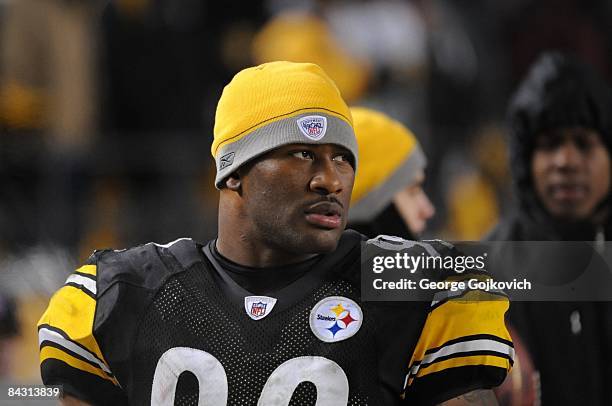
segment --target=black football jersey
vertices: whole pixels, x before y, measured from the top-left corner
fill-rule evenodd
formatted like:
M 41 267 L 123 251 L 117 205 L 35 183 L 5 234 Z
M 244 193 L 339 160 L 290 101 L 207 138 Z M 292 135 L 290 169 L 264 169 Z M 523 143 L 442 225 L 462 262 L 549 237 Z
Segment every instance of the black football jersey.
M 362 302 L 360 292 L 360 250 L 364 237 L 356 232 L 345 231 L 335 252 L 321 256 L 303 276 L 266 297 L 247 292 L 223 271 L 211 251 L 211 243 L 202 245 L 185 238 L 166 245 L 149 244 L 123 251 L 96 251 L 87 264 L 77 270 L 52 298 L 39 323 L 41 372 L 44 383 L 63 385 L 65 392 L 96 405 L 117 404 L 144 405 L 275 405 L 284 406 L 433 404 L 475 389 L 494 387 L 502 382 L 512 363 L 513 349 L 504 321 L 508 300 L 472 301 L 450 299 L 435 304 L 422 302 Z

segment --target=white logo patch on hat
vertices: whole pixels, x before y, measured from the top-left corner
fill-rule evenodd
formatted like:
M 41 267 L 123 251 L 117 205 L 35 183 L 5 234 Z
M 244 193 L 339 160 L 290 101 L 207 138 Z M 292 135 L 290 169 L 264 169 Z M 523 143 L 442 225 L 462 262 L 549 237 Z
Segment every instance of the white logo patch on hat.
M 319 140 L 324 137 L 327 129 L 327 121 L 326 117 L 315 115 L 311 116 L 306 116 L 298 119 L 297 122 L 298 127 L 302 133 L 308 138 L 315 141 Z
M 278 299 L 274 298 L 265 296 L 247 296 L 244 300 L 246 314 L 252 319 L 255 320 L 259 320 L 265 317 L 270 314 Z
M 323 299 L 316 304 L 311 311 L 310 316 L 310 327 L 316 337 L 325 342 L 338 342 L 350 338 L 358 332 L 362 324 L 363 318 L 363 312 L 357 303 L 350 299 L 339 296 L 332 296 Z

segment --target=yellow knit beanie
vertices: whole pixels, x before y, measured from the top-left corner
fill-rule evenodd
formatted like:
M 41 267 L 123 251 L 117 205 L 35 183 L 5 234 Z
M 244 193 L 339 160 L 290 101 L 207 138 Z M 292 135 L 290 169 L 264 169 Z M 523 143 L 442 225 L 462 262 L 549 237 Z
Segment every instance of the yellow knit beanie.
M 360 107 L 352 107 L 351 111 L 360 154 L 360 169 L 356 176 L 351 201 L 349 216 L 349 221 L 360 222 L 370 221 L 389 205 L 397 192 L 414 182 L 418 170 L 424 168 L 426 164 L 426 159 L 414 134 L 399 122 L 378 111 Z
M 355 164 L 357 160 L 357 146 L 352 125 L 351 113 L 334 83 L 318 65 L 307 63 L 282 62 L 268 63 L 245 69 L 238 73 L 224 89 L 217 107 L 214 130 L 214 139 L 211 150 L 216 162 L 217 172 L 215 183 L 217 189 L 221 187 L 224 179 L 249 160 L 284 145 L 294 143 L 305 143 L 310 144 L 329 143 L 341 145 L 351 151 Z

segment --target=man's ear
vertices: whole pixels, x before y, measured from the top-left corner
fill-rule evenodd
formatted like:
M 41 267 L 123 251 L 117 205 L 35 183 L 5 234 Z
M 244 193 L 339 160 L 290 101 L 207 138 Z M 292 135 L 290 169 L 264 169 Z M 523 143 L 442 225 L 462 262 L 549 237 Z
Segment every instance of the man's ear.
M 230 190 L 237 192 L 241 192 L 241 180 L 240 176 L 237 172 L 233 172 L 225 181 L 225 187 Z

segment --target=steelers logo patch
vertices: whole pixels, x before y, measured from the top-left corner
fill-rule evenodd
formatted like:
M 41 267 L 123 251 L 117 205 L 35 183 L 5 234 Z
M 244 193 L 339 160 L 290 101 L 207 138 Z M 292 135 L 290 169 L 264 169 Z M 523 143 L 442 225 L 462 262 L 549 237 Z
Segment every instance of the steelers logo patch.
M 339 296 L 332 296 L 323 299 L 316 304 L 311 311 L 310 316 L 310 327 L 316 337 L 325 342 L 338 342 L 349 338 L 356 334 L 362 325 L 363 313 L 358 304 L 354 300 Z

